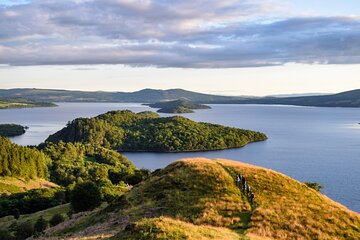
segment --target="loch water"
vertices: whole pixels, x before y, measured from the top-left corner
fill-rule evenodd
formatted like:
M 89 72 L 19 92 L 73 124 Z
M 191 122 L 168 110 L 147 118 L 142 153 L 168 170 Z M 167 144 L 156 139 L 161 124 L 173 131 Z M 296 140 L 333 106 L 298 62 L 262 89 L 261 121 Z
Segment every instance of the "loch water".
M 186 153 L 125 153 L 129 160 L 133 162 L 139 167 L 153 169 L 162 168 L 177 159 L 195 157 L 220 158 L 231 159 L 257 165 L 275 170 L 290 176 L 300 181 L 317 182 L 324 186 L 323 193 L 354 211 L 360 212 L 360 109 L 354 108 L 328 108 L 258 105 L 209 105 L 213 108 L 182 115 L 194 120 L 259 131 L 266 133 L 269 137 L 268 141 L 252 143 L 242 148 L 217 151 Z M 28 130 L 24 135 L 12 138 L 13 142 L 23 145 L 35 145 L 41 143 L 51 134 L 64 127 L 67 122 L 79 117 L 91 117 L 112 110 L 127 109 L 137 112 L 155 110 L 137 103 L 57 103 L 60 107 L 48 108 L 11 109 L 0 110 L 0 123 L 15 123 L 28 126 Z M 160 114 L 164 116 L 171 116 L 171 114 Z

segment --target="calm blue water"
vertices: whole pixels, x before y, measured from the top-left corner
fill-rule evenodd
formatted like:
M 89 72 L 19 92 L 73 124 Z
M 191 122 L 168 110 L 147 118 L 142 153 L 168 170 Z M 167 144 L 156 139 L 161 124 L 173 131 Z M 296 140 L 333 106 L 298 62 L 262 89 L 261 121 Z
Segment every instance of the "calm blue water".
M 338 201 L 355 211 L 360 212 L 360 124 L 360 109 L 348 108 L 323 108 L 280 106 L 246 105 L 211 105 L 213 109 L 205 110 L 200 110 L 195 113 L 183 115 L 197 121 L 202 121 L 261 131 L 268 135 L 269 140 L 251 144 L 241 149 L 234 149 L 221 151 L 190 153 L 126 153 L 125 155 L 139 167 L 154 169 L 163 167 L 177 159 L 191 157 L 226 158 L 245 162 L 269 168 L 283 173 L 301 181 L 313 181 L 318 182 L 325 187 L 323 192 L 334 200 Z M 62 128 L 68 121 L 78 117 L 88 117 L 97 115 L 110 110 L 123 109 L 129 109 L 137 112 L 151 109 L 140 104 L 96 103 L 60 103 L 58 108 L 44 108 L 0 110 L 0 123 L 17 123 L 31 127 L 26 134 L 12 139 L 16 143 L 24 145 L 37 144 L 46 139 L 48 135 Z M 166 114 L 162 116 L 171 116 Z

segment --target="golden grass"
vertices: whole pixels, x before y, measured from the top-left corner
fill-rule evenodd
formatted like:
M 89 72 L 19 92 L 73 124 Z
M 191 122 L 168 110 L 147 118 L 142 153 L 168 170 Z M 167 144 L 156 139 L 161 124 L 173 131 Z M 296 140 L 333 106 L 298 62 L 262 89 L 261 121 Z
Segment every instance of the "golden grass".
M 54 183 L 48 181 L 44 179 L 36 178 L 38 179 L 31 179 L 27 180 L 23 178 L 7 177 L 1 177 L 0 180 L 0 194 L 4 193 L 9 194 L 17 192 L 24 192 L 32 189 L 41 188 L 47 188 L 58 187 L 58 185 Z
M 335 202 L 318 192 L 295 180 L 274 171 L 246 164 L 228 160 L 217 160 L 218 162 L 243 174 L 250 185 L 256 196 L 256 201 L 259 205 L 254 212 L 251 218 L 248 232 L 259 236 L 270 237 L 276 239 L 360 239 L 360 215 L 349 210 L 340 204 Z
M 163 217 L 159 217 L 161 218 L 143 219 L 140 221 L 135 223 L 134 229 L 127 230 L 121 233 L 113 238 L 111 239 L 117 239 L 128 240 L 132 239 L 145 240 L 157 239 L 158 240 L 176 240 L 180 239 L 195 240 L 208 240 L 212 239 L 219 240 L 239 240 L 240 236 L 235 232 L 229 229 L 221 227 L 216 227 L 205 225 L 196 225 L 177 220 L 171 218 Z
M 255 240 L 280 239 L 360 239 L 360 215 L 349 210 L 340 204 L 333 201 L 320 193 L 289 177 L 271 170 L 235 161 L 219 159 L 213 160 L 201 158 L 180 160 L 171 164 L 135 187 L 105 209 L 81 218 L 69 228 L 60 231 L 68 233 L 68 239 L 92 239 L 97 235 L 100 239 L 104 236 L 116 235 L 115 239 L 251 239 Z M 255 194 L 256 206 L 251 206 L 241 192 L 235 185 L 232 174 L 237 172 L 243 174 Z M 124 228 L 130 223 L 134 223 L 132 227 Z

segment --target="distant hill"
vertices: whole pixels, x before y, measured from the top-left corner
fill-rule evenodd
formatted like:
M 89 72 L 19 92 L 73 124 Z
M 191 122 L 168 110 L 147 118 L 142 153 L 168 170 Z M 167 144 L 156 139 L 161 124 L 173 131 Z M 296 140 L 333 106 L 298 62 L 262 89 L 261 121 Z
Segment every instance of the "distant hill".
M 289 177 L 271 170 L 243 163 L 227 160 L 213 160 L 201 158 L 181 160 L 173 163 L 161 170 L 155 171 L 152 176 L 134 187 L 129 191 L 106 207 L 75 217 L 58 227 L 46 231 L 45 236 L 49 238 L 59 236 L 75 237 L 79 239 L 94 239 L 103 236 L 107 239 L 202 239 L 251 239 L 255 240 L 266 239 L 328 239 L 347 240 L 360 238 L 360 215 L 351 211 L 311 188 Z M 244 193 L 234 184 L 234 176 L 239 173 L 243 175 L 255 195 L 255 199 L 252 203 Z
M 158 90 L 152 89 L 145 89 L 134 92 L 106 92 L 98 91 L 94 92 L 80 91 L 54 90 L 48 89 L 0 89 L 0 98 L 24 98 L 37 101 L 62 102 L 130 102 L 149 103 L 153 103 L 168 100 L 182 99 L 199 103 L 217 103 L 226 101 L 244 99 L 241 97 L 219 96 L 194 92 L 181 89 Z
M 26 99 L 22 98 L 18 98 L 14 97 L 14 96 L 10 98 L 4 97 L 0 94 L 0 109 L 22 108 L 26 108 L 43 107 L 53 107 L 57 106 L 56 104 L 49 102 L 39 101 Z
M 196 109 L 210 109 L 211 107 L 201 104 L 191 102 L 181 99 L 177 100 L 171 101 L 164 101 L 151 104 L 144 104 L 154 108 L 161 108 L 156 112 L 165 113 L 190 113 L 194 112 L 191 110 Z
M 291 97 L 279 98 L 269 97 L 254 99 L 238 100 L 229 102 L 227 103 L 250 104 L 268 104 L 291 105 L 305 106 L 324 107 L 360 107 L 360 89 L 355 90 L 343 92 L 336 94 L 316 96 Z

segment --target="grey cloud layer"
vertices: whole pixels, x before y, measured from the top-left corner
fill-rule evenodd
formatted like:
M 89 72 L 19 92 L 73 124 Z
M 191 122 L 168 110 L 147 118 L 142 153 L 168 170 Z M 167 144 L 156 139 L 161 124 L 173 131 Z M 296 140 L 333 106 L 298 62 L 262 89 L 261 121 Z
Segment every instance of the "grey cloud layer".
M 162 0 L 108 0 L 96 1 L 84 0 L 60 1 L 33 1 L 28 4 L 0 7 L 0 64 L 21 65 L 62 65 L 85 64 L 124 64 L 134 66 L 179 67 L 202 68 L 252 67 L 284 64 L 289 62 L 306 63 L 360 63 L 360 18 L 351 17 L 293 17 L 273 19 L 273 14 L 280 10 L 279 6 L 269 1 L 246 1 L 224 0 L 220 1 L 202 0 L 198 1 Z

